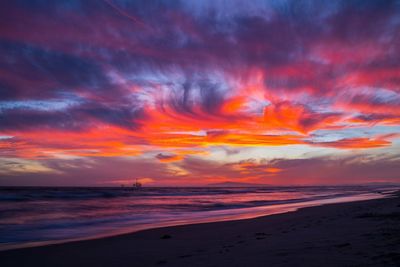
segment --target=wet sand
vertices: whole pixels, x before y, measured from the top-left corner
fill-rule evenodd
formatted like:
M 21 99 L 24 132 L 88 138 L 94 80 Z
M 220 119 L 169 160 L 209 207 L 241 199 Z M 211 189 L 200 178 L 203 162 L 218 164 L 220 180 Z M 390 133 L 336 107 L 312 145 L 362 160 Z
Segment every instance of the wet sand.
M 300 266 L 400 266 L 400 195 L 396 193 L 396 197 L 347 203 L 335 204 L 306 208 L 293 212 L 244 220 L 209 223 L 161 228 L 106 238 L 31 248 L 19 249 L 0 252 L 0 266 L 151 266 Z

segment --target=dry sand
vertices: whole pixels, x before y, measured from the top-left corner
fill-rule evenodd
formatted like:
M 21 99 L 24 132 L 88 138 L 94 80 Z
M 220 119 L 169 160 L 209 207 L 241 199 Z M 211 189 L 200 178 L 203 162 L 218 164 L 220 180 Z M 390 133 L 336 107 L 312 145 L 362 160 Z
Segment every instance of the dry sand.
M 397 197 L 348 203 L 336 204 L 307 208 L 294 212 L 245 220 L 210 223 L 162 228 L 95 240 L 82 241 L 41 247 L 20 249 L 0 252 L 0 267 L 11 266 L 123 266 L 228 266 L 364 266 L 400 266 L 400 198 L 398 194 Z

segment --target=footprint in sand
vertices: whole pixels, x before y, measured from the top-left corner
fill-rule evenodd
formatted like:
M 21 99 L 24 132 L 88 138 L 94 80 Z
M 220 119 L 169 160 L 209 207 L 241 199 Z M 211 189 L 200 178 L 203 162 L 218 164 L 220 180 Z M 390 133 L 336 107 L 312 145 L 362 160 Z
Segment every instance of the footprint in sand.
M 162 265 L 167 264 L 167 261 L 165 260 L 161 260 L 156 263 L 158 265 Z
M 190 254 L 185 254 L 187 255 L 182 255 L 178 257 L 180 258 L 188 258 L 194 256 Z

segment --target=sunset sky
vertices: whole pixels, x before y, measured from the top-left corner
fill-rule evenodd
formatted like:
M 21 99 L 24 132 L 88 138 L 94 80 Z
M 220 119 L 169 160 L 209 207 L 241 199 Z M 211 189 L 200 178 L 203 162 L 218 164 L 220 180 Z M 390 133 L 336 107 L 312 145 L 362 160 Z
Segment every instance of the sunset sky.
M 74 0 L 63 1 L 43 0 L 14 0 L 0 2 L 0 185 L 24 185 L 111 186 L 128 185 L 137 179 L 148 186 L 190 186 L 229 181 L 278 185 L 307 184 L 348 184 L 378 182 L 400 182 L 400 2 L 387 0 L 293 1 L 252 1 L 184 0 L 180 1 Z

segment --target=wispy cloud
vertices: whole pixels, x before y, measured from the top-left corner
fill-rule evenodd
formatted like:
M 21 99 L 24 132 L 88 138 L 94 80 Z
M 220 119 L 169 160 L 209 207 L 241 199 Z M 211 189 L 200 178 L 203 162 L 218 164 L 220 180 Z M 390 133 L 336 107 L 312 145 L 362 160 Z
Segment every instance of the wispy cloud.
M 0 155 L 3 160 L 18 159 L 27 165 L 42 160 L 75 160 L 85 162 L 104 156 L 110 161 L 129 156 L 160 166 L 177 175 L 197 175 L 195 164 L 201 165 L 215 145 L 238 151 L 247 147 L 268 148 L 275 145 L 284 150 L 287 146 L 298 145 L 343 151 L 361 150 L 368 158 L 377 149 L 392 149 L 400 136 L 379 130 L 381 126 L 400 127 L 400 30 L 400 6 L 398 1 L 334 1 L 328 4 L 317 1 L 228 2 L 214 1 L 125 1 L 121 0 L 56 2 L 20 0 L 0 3 L 0 135 L 13 137 L 0 140 Z M 242 179 L 258 177 L 253 171 L 233 167 L 223 172 L 219 166 L 225 164 L 225 157 L 207 163 L 209 174 L 201 173 L 205 180 L 232 177 L 248 172 Z M 279 166 L 262 166 L 262 174 L 285 182 L 287 171 Z M 163 175 L 165 182 L 176 182 L 173 176 Z M 337 131 L 343 131 L 340 138 L 330 139 Z M 365 131 L 365 127 L 376 129 L 373 135 Z M 316 131 L 326 136 L 314 140 Z M 158 179 L 143 172 L 143 178 Z M 347 136 L 344 129 L 353 129 L 352 134 Z

